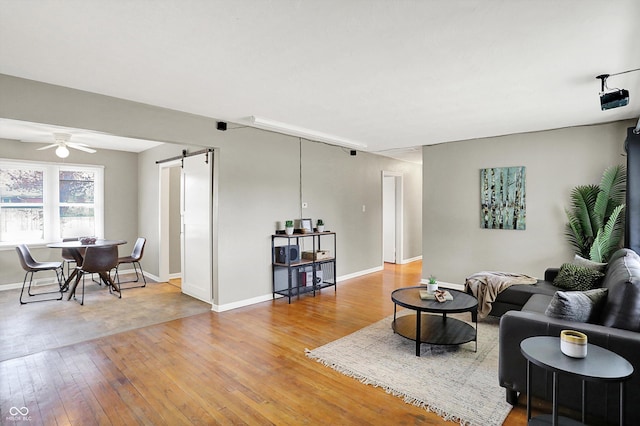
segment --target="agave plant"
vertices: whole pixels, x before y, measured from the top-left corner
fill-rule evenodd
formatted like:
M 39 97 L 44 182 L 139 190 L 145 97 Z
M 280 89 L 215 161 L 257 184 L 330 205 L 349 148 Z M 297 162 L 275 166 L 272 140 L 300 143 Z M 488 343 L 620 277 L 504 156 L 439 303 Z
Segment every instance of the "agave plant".
M 603 174 L 600 185 L 583 185 L 574 188 L 571 193 L 571 210 L 565 210 L 568 220 L 565 233 L 571 245 L 575 248 L 575 252 L 581 256 L 596 262 L 607 262 L 610 256 L 620 245 L 624 230 L 624 216 L 626 189 L 626 168 L 622 165 L 608 167 Z

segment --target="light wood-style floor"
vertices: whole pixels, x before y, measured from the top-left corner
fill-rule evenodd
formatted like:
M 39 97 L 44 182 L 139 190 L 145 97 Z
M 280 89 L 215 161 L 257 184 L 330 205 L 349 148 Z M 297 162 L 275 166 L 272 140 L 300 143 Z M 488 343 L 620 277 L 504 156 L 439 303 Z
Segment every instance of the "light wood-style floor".
M 390 295 L 392 289 L 419 284 L 422 263 L 416 262 L 406 265 L 387 265 L 384 271 L 340 283 L 336 292 L 330 287 L 315 297 L 304 296 L 287 304 L 287 299 L 280 299 L 222 313 L 207 312 L 0 362 L 0 424 L 15 424 L 8 420 L 11 407 L 28 407 L 31 425 L 110 425 L 152 424 L 157 425 L 206 424 L 293 425 L 365 424 L 378 425 L 443 424 L 441 418 L 420 408 L 412 406 L 378 388 L 365 385 L 307 358 L 303 350 L 317 347 L 371 324 L 393 313 Z M 506 425 L 525 424 L 525 408 L 521 404 L 507 417 Z M 114 297 L 109 303 L 119 303 Z

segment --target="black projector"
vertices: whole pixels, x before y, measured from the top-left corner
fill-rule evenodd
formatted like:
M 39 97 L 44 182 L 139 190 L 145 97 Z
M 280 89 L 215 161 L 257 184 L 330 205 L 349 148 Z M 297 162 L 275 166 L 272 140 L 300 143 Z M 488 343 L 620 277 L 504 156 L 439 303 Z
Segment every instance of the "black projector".
M 628 105 L 629 100 L 629 94 L 628 90 L 623 89 L 619 89 L 610 92 L 604 93 L 600 95 L 601 109 L 606 110 L 620 107 Z

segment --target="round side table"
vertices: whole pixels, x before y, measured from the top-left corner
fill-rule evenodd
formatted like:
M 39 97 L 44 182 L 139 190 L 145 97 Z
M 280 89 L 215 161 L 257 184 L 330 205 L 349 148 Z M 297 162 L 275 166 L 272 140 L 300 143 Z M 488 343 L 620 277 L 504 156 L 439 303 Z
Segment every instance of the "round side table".
M 548 415 L 531 418 L 531 363 L 553 373 L 553 387 L 551 424 L 555 426 L 559 424 L 581 424 L 573 420 L 565 417 L 558 417 L 557 409 L 558 383 L 558 373 L 568 374 L 582 379 L 582 423 L 585 424 L 586 385 L 586 381 L 619 383 L 620 391 L 620 425 L 624 425 L 624 382 L 633 374 L 634 368 L 626 359 L 611 351 L 592 344 L 588 344 L 586 358 L 572 358 L 562 353 L 560 349 L 560 338 L 547 336 L 538 336 L 525 339 L 520 344 L 521 352 L 527 360 L 527 419 L 529 425 L 548 424 Z

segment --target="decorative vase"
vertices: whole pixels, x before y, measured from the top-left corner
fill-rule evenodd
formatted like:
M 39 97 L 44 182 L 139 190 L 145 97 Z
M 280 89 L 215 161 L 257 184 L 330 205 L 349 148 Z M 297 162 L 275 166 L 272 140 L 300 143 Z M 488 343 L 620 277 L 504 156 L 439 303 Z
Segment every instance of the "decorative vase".
M 561 352 L 570 357 L 575 358 L 585 358 L 587 355 L 587 347 L 588 339 L 585 334 L 574 330 L 562 330 L 560 334 L 560 340 Z

